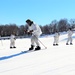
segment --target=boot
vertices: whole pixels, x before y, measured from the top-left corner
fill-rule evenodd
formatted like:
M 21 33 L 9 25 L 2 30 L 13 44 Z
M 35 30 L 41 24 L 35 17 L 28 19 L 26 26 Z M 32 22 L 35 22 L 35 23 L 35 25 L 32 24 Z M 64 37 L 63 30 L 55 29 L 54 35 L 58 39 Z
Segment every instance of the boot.
M 66 45 L 69 45 L 67 42 Z
M 12 48 L 11 46 L 10 49 Z
M 30 49 L 29 47 L 29 50 L 33 50 L 34 48 L 34 46 L 32 44 Z
M 70 45 L 73 45 L 71 42 Z
M 58 46 L 58 44 L 55 45 Z
M 12 48 L 17 48 L 15 46 Z
M 55 44 L 52 45 L 55 46 Z
M 42 47 L 38 46 L 35 48 L 35 51 L 38 50 L 42 49 L 40 48 Z

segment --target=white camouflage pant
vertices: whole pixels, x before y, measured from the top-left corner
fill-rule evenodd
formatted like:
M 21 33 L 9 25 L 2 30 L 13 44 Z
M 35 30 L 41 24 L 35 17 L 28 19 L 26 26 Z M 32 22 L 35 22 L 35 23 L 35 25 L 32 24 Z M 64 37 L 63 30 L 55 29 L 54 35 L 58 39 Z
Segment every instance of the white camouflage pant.
M 54 37 L 54 43 L 52 44 L 58 44 L 59 38 L 60 37 Z
M 38 47 L 39 45 L 38 37 L 40 36 L 32 35 L 31 40 L 31 45 L 35 45 L 35 43 Z
M 10 47 L 14 47 L 15 45 L 15 40 L 11 41 L 10 42 Z
M 68 37 L 67 42 L 68 44 L 68 42 L 72 43 L 72 37 Z

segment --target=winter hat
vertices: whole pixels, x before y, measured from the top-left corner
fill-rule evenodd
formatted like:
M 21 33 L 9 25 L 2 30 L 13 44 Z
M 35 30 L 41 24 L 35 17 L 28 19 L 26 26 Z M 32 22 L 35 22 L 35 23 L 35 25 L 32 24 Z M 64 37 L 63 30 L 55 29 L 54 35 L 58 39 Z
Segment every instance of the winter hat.
M 27 19 L 26 22 L 28 23 L 29 22 L 33 22 L 29 19 Z

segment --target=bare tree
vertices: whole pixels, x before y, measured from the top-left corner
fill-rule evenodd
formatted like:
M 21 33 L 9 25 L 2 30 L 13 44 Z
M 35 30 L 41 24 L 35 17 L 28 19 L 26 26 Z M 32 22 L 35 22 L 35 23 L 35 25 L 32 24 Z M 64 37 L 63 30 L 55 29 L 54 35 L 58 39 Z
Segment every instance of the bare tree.
M 67 19 L 61 19 L 58 24 L 58 27 L 60 32 L 65 31 L 66 31 L 66 29 L 68 24 Z

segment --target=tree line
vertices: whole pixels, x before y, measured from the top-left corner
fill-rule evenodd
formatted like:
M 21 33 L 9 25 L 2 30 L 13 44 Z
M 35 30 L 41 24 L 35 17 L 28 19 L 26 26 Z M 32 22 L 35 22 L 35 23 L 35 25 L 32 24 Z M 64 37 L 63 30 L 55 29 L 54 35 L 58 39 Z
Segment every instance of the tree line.
M 52 34 L 57 30 L 60 32 L 67 31 L 67 29 L 71 27 L 71 28 L 75 28 L 75 19 L 67 20 L 69 19 L 62 19 L 58 21 L 57 20 L 53 20 L 50 24 L 43 25 L 45 26 L 40 25 L 40 27 L 43 33 L 42 35 Z M 3 36 L 10 36 L 12 32 L 16 32 L 14 33 L 18 36 L 27 36 L 27 35 L 24 31 L 25 29 L 26 31 L 28 27 L 26 26 L 28 25 L 21 25 L 19 26 L 15 24 L 7 24 L 3 25 L 0 25 L 0 35 Z

